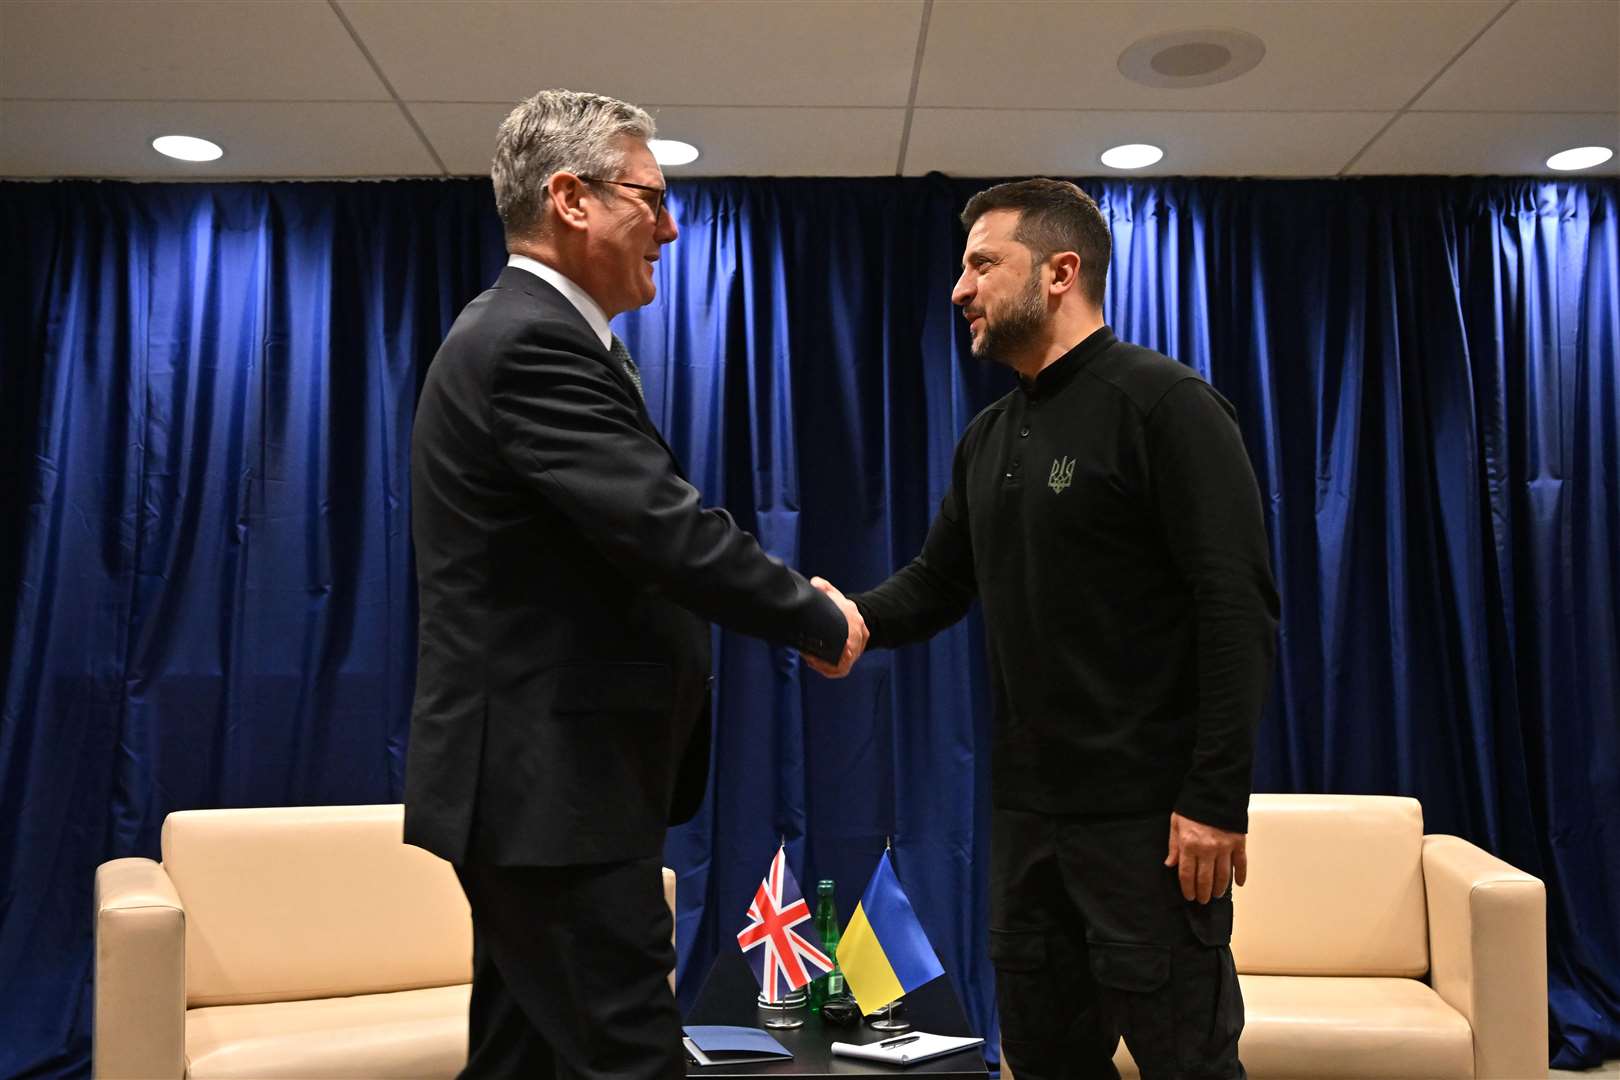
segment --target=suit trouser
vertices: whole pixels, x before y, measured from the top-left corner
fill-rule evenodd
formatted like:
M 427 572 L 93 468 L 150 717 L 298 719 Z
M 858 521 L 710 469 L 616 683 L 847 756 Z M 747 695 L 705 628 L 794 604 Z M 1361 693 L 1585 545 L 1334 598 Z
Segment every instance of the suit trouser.
M 671 942 L 672 920 L 663 893 L 661 860 L 652 858 L 619 863 L 556 867 L 498 867 L 468 864 L 455 868 L 471 906 L 474 932 L 473 984 L 469 1014 L 469 1059 L 463 1078 L 524 1077 L 542 1080 L 668 1080 L 685 1075 L 680 1016 L 666 979 L 676 960 Z
M 998 809 L 992 810 L 990 952 L 995 969 L 1003 1051 L 1017 1080 L 1119 1077 L 1111 1061 L 1122 1034 L 1144 1080 L 1245 1077 L 1236 1052 L 1243 1023 L 1242 999 L 1229 946 L 1232 922 L 1231 892 L 1205 905 L 1183 900 L 1176 871 L 1163 865 L 1168 848 L 1169 812 L 1121 819 L 1072 818 Z

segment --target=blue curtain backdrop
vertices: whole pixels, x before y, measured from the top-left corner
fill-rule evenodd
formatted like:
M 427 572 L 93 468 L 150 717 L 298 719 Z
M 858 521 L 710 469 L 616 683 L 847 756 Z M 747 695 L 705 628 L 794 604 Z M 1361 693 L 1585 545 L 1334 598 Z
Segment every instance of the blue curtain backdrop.
M 164 814 L 193 807 L 398 800 L 415 650 L 407 453 L 415 390 L 447 325 L 503 261 L 487 182 L 244 185 L 0 184 L 0 992 L 0 1076 L 77 1075 L 87 1069 L 92 877 L 100 860 L 156 853 Z M 1612 181 L 1169 182 L 1090 181 L 1116 236 L 1107 317 L 1123 337 L 1169 352 L 1208 375 L 1237 405 L 1261 483 L 1284 606 L 1281 661 L 1259 741 L 1257 790 L 1405 793 L 1422 798 L 1428 830 L 1462 834 L 1547 880 L 1555 1062 L 1587 1065 L 1620 1052 L 1620 489 L 1620 185 Z M 919 549 L 961 427 L 1011 379 L 970 359 L 949 295 L 961 247 L 956 211 L 981 182 L 931 179 L 676 182 L 672 201 L 684 233 L 660 267 L 659 302 L 620 321 L 659 420 L 697 483 L 784 558 L 851 588 L 873 584 Z M 729 944 L 779 837 L 801 881 L 832 876 L 846 918 L 890 835 L 897 869 L 975 1024 L 992 1033 L 993 984 L 983 945 L 987 741 L 980 631 L 975 618 L 923 647 L 872 655 L 847 682 L 823 683 L 779 649 L 720 633 L 713 794 L 697 820 L 671 835 L 667 858 L 681 872 L 680 997 L 690 1004 L 713 957 Z

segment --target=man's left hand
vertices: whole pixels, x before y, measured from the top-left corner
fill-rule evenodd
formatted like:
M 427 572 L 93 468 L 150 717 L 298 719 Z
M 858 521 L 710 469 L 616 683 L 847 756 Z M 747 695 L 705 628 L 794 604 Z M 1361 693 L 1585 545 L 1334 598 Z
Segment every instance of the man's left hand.
M 1229 880 L 1240 886 L 1246 881 L 1246 835 L 1206 825 L 1172 812 L 1170 820 L 1169 849 L 1164 866 L 1178 868 L 1182 892 L 1186 900 L 1205 903 L 1226 893 Z

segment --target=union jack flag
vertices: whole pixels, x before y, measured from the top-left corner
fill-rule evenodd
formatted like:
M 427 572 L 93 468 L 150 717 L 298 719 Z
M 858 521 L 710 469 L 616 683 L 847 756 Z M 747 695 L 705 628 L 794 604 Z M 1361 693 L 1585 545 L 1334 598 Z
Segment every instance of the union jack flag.
M 749 923 L 738 935 L 739 944 L 761 986 L 764 999 L 775 1003 L 818 976 L 832 970 L 835 962 L 793 928 L 812 919 L 812 912 L 785 861 L 785 850 L 779 847 L 766 876 L 757 890 L 748 910 Z

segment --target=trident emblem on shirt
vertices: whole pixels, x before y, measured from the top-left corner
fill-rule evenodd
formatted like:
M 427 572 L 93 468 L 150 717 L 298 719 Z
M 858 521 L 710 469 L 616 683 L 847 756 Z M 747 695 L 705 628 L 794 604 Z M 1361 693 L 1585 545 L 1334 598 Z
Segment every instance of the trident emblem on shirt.
M 1066 457 L 1054 459 L 1049 477 L 1048 484 L 1055 493 L 1060 493 L 1071 484 L 1075 463 L 1074 459 Z

